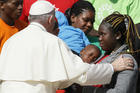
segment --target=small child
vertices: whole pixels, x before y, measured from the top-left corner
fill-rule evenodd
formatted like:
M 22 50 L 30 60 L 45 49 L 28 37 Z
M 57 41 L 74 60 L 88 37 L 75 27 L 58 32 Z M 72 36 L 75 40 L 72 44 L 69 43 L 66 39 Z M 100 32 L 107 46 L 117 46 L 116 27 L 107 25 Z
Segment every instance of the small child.
M 91 45 L 91 44 L 87 46 L 80 52 L 80 55 L 83 61 L 90 64 L 90 63 L 94 62 L 100 57 L 101 53 L 100 49 L 95 45 Z

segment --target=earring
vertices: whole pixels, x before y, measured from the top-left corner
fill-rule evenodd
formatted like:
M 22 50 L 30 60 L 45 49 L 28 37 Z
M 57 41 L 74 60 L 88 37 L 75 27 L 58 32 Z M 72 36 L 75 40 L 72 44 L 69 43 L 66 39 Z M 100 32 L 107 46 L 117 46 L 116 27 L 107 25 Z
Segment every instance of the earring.
M 121 38 L 117 37 L 116 37 L 117 40 Z

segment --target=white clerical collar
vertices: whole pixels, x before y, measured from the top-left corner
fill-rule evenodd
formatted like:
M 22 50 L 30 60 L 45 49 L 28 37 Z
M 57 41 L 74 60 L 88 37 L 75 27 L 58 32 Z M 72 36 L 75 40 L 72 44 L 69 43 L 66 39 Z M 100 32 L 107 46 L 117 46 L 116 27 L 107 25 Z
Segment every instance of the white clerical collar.
M 40 28 L 44 31 L 47 32 L 47 31 L 44 26 L 39 23 L 35 22 L 31 22 L 30 25 L 34 25 Z

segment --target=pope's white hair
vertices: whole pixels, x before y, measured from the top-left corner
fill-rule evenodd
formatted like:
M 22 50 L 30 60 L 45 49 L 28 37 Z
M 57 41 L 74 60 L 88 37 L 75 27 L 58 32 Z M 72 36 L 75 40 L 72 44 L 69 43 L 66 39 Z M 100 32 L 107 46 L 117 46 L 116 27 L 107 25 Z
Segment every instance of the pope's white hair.
M 52 12 L 40 15 L 29 15 L 28 19 L 29 19 L 30 22 L 36 20 L 43 21 L 49 18 L 49 17 L 54 15 L 54 14 L 53 10 Z

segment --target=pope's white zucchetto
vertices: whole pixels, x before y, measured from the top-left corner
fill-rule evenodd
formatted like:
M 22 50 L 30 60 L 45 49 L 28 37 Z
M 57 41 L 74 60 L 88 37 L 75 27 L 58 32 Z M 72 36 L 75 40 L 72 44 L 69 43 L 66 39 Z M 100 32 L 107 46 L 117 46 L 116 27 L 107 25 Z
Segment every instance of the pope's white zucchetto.
M 38 0 L 34 3 L 33 3 L 30 9 L 29 14 L 32 15 L 40 15 L 44 14 L 49 13 L 56 8 L 55 7 L 55 6 L 50 3 L 50 2 L 43 0 Z

